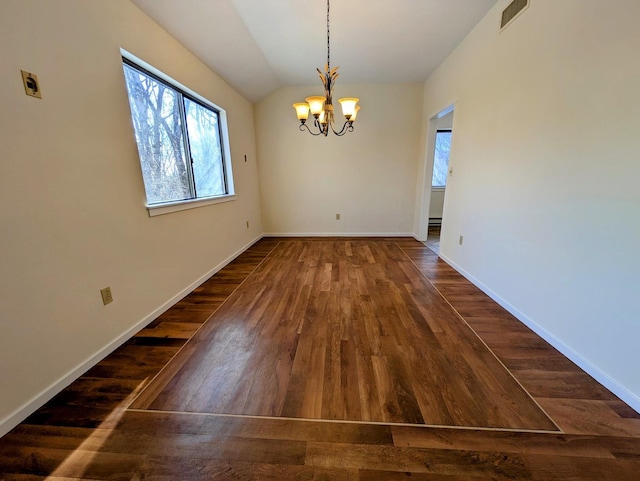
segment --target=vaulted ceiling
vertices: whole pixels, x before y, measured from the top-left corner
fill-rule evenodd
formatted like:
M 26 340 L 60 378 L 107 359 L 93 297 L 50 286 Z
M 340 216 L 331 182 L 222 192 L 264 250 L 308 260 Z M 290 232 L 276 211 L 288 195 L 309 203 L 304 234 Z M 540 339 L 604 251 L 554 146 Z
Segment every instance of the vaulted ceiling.
M 314 69 L 323 67 L 326 62 L 326 0 L 131 0 L 142 10 L 251 101 L 258 101 L 282 86 L 297 85 L 311 85 L 319 81 Z M 455 48 L 498 0 L 334 0 L 331 4 L 331 66 L 340 65 L 341 83 L 347 84 L 366 83 L 423 82 Z

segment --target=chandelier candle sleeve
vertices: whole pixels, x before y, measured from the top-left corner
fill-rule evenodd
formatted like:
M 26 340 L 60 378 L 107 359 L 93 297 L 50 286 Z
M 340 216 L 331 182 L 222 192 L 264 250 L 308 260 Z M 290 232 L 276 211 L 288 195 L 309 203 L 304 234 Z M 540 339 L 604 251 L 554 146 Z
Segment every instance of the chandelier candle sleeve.
M 338 67 L 331 68 L 330 59 L 330 1 L 327 0 L 327 62 L 323 71 L 316 69 L 323 84 L 324 96 L 311 96 L 306 98 L 304 102 L 294 103 L 293 106 L 296 111 L 297 117 L 300 122 L 299 130 L 306 130 L 314 136 L 322 135 L 326 137 L 330 129 L 337 137 L 354 130 L 353 124 L 360 108 L 357 104 L 360 99 L 353 97 L 347 97 L 339 99 L 343 114 L 346 120 L 339 131 L 334 125 L 334 107 L 332 101 L 333 91 L 338 75 Z M 313 117 L 313 129 L 306 123 L 310 112 Z
M 303 123 L 307 120 L 309 113 L 309 104 L 305 103 L 296 103 L 292 105 L 296 110 L 297 116 L 299 120 Z
M 312 96 L 305 99 L 308 104 L 312 115 L 316 118 L 323 112 L 326 99 L 325 97 L 317 96 Z
M 343 98 L 338 100 L 342 107 L 343 114 L 348 121 L 351 117 L 355 115 L 356 105 L 359 100 L 358 98 Z
M 355 121 L 358 113 L 360 109 L 360 106 L 356 104 L 353 115 L 351 116 L 350 121 L 353 122 Z

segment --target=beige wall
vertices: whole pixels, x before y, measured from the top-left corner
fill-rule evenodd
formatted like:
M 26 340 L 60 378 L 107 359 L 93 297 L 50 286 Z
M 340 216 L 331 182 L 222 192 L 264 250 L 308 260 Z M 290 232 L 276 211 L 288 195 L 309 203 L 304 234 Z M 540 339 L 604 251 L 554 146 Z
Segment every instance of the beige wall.
M 3 0 L 0 6 L 0 163 L 3 169 L 0 178 L 0 330 L 0 435 L 88 366 L 174 298 L 262 234 L 259 204 L 252 106 L 127 0 L 100 1 L 70 0 L 52 2 L 32 0 Z M 144 205 L 145 195 L 133 133 L 119 50 L 125 49 L 227 110 L 237 201 L 150 218 Z M 39 75 L 43 100 L 26 97 L 21 81 L 21 68 Z M 103 308 L 99 288 L 111 286 L 115 302 Z
M 429 219 L 441 219 L 443 215 L 444 202 L 445 192 L 445 188 L 440 188 L 436 189 L 432 189 L 430 196 Z
M 451 161 L 454 172 L 448 183 L 440 253 L 594 376 L 640 410 L 640 372 L 637 368 L 640 333 L 640 299 L 638 288 L 640 229 L 640 135 L 640 92 L 638 88 L 640 39 L 637 26 L 640 4 L 635 0 L 604 2 L 600 0 L 537 0 L 503 32 L 498 34 L 499 16 L 509 1 L 501 0 L 425 84 L 424 123 L 444 108 L 455 102 L 455 129 Z M 459 236 L 464 234 L 464 245 L 458 245 Z
M 266 234 L 410 234 L 413 230 L 413 217 L 415 197 L 415 175 L 417 167 L 422 103 L 422 84 L 343 85 L 338 82 L 334 98 L 348 95 L 359 97 L 362 108 L 355 124 L 355 131 L 342 137 L 314 137 L 298 130 L 298 122 L 291 104 L 320 91 L 321 87 L 318 80 L 318 86 L 283 88 L 256 105 L 256 124 L 258 144 L 262 213 Z M 337 117 L 342 118 L 340 107 L 336 104 Z M 336 220 L 336 213 L 341 213 L 341 220 Z

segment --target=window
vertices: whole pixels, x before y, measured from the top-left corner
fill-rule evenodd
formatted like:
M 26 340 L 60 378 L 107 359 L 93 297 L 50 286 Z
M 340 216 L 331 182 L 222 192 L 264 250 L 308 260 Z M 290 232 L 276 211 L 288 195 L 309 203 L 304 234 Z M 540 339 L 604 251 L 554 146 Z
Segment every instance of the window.
M 432 187 L 436 187 L 445 188 L 448 174 L 449 157 L 451 144 L 451 130 L 438 130 L 436 134 L 432 183 Z
M 148 207 L 152 208 L 202 199 L 219 198 L 233 194 L 231 171 L 224 144 L 228 141 L 225 128 L 223 136 L 224 112 L 201 98 L 141 67 L 123 56 L 123 65 L 136 141 L 138 148 Z

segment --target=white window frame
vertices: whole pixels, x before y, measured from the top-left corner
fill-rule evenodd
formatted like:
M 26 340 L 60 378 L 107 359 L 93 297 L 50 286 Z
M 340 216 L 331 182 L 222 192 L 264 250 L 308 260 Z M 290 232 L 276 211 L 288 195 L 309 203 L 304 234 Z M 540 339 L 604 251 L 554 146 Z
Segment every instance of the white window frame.
M 235 190 L 234 186 L 228 129 L 227 115 L 225 110 L 154 67 L 125 50 L 121 49 L 123 62 L 127 61 L 157 77 L 171 87 L 190 96 L 217 112 L 219 116 L 220 138 L 223 167 L 227 189 L 227 193 L 222 195 L 150 204 L 145 202 L 149 217 L 226 202 L 235 200 Z

